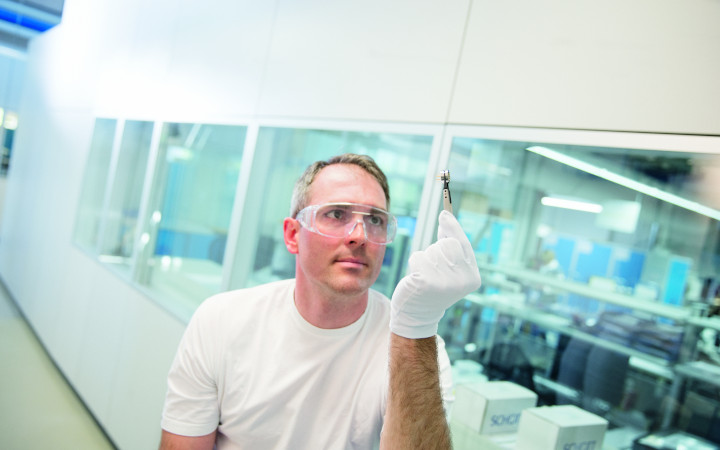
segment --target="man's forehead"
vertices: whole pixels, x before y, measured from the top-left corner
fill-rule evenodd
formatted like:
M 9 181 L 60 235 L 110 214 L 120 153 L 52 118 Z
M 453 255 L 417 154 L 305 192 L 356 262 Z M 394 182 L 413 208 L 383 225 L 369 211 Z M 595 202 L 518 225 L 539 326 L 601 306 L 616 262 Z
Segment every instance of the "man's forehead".
M 359 184 L 369 182 L 377 188 L 377 191 L 381 196 L 382 203 L 378 203 L 380 198 L 372 202 L 374 206 L 385 208 L 386 205 L 385 194 L 379 182 L 367 171 L 361 167 L 353 164 L 332 164 L 321 169 L 316 175 L 310 187 L 309 198 L 310 204 L 314 204 L 328 202 L 356 202 L 353 193 L 354 188 L 359 188 Z M 363 194 L 370 194 L 367 189 L 363 189 Z M 347 194 L 354 198 L 346 198 Z

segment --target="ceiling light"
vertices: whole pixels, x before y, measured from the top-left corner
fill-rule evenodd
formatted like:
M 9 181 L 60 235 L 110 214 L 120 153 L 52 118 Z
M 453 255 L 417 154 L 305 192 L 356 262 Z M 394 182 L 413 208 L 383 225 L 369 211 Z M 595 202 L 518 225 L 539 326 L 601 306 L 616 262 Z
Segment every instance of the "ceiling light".
M 603 208 L 600 204 L 591 203 L 582 201 L 572 200 L 554 197 L 543 197 L 540 202 L 546 206 L 568 209 L 593 213 L 598 213 L 602 212 Z
M 720 221 L 720 211 L 714 209 L 698 203 L 645 184 L 615 173 L 608 170 L 541 146 L 533 146 L 526 149 L 527 150 L 547 158 L 569 166 L 639 192 L 719 221 Z

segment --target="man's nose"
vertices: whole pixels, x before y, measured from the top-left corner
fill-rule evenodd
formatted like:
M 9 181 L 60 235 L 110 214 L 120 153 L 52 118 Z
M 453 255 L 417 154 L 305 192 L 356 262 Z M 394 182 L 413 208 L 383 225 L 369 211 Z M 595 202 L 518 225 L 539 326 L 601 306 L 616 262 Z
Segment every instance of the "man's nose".
M 346 239 L 350 242 L 365 242 L 367 239 L 366 235 L 364 222 L 361 220 L 356 220 L 353 225 L 348 234 Z

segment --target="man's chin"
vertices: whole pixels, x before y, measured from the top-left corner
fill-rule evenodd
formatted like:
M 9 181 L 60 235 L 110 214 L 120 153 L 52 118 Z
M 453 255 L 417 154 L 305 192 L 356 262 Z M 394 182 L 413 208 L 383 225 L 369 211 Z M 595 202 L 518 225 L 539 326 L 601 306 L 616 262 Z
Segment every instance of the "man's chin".
M 363 294 L 369 290 L 373 283 L 369 280 L 356 280 L 352 280 L 340 281 L 332 284 L 333 289 L 339 294 L 347 296 L 358 295 Z

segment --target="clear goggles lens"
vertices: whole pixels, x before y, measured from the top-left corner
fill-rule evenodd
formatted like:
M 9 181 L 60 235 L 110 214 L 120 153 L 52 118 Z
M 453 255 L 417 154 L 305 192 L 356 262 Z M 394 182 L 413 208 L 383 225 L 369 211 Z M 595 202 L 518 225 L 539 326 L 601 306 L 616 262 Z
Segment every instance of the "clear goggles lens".
M 305 208 L 298 213 L 296 218 L 302 226 L 313 232 L 330 237 L 343 238 L 351 234 L 358 225 L 362 224 L 366 240 L 376 244 L 387 244 L 393 241 L 397 228 L 397 220 L 393 215 L 382 209 L 366 205 L 350 203 L 331 203 L 319 205 L 312 205 Z

